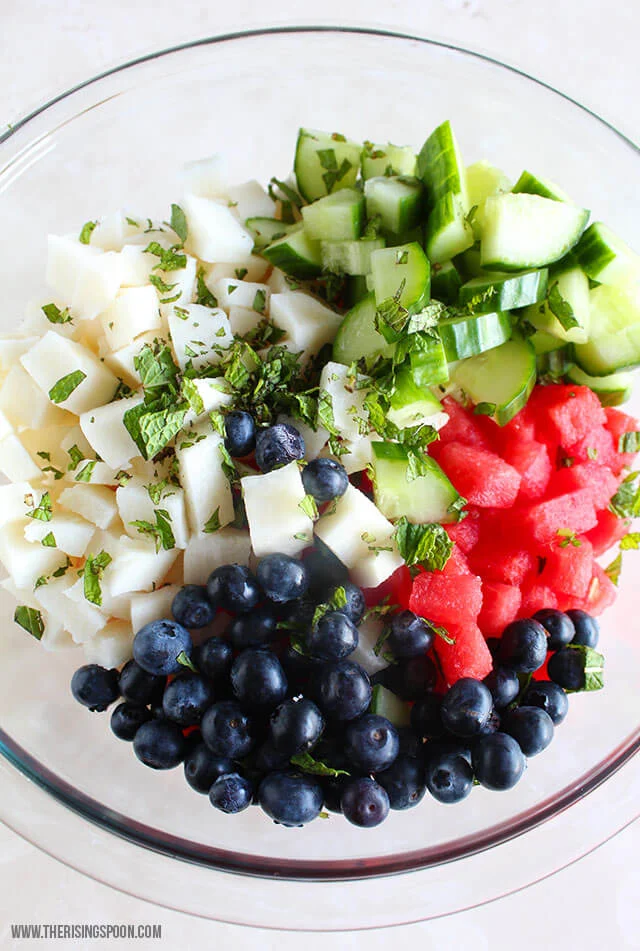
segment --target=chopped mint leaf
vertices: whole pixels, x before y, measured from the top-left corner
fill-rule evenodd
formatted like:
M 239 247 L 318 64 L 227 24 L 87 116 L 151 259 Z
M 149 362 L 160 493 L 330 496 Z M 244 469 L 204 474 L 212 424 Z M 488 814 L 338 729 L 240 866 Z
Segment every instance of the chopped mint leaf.
M 344 770 L 335 768 L 321 761 L 317 760 L 308 752 L 302 752 L 291 757 L 290 762 L 292 765 L 298 767 L 303 773 L 313 775 L 329 777 L 337 777 L 342 775 L 349 776 L 350 774 Z
M 50 532 L 45 535 L 41 541 L 41 544 L 45 547 L 49 547 L 53 548 L 57 547 L 57 543 L 53 532 Z
M 125 219 L 126 221 L 131 227 L 138 228 L 140 227 L 139 222 L 132 218 L 133 217 L 126 216 Z
M 452 552 L 453 545 L 445 529 L 440 524 L 412 524 L 404 516 L 396 523 L 395 539 L 400 553 L 409 567 L 418 564 L 424 565 L 428 571 L 443 570 Z
M 224 442 L 221 442 L 218 447 L 222 458 L 222 469 L 228 481 L 233 485 L 238 481 L 238 474 L 234 463 Z
M 375 322 L 377 331 L 384 336 L 386 341 L 392 343 L 398 340 L 406 325 L 409 318 L 409 311 L 399 302 L 407 280 L 403 278 L 394 296 L 383 300 L 376 308 Z
M 229 284 L 227 288 L 227 294 L 232 295 L 235 291 L 237 289 L 238 285 L 233 284 Z
M 42 458 L 42 459 L 50 462 L 51 460 L 51 456 L 49 452 L 45 451 L 39 451 L 36 453 L 38 457 Z
M 64 310 L 60 310 L 54 303 L 45 304 L 41 309 L 50 323 L 57 324 L 64 324 L 73 322 L 70 313 L 69 308 L 64 308 Z
M 189 316 L 189 312 L 185 308 L 179 307 L 174 307 L 174 313 L 179 319 L 183 320 L 187 320 Z
M 81 230 L 78 238 L 79 242 L 85 245 L 91 244 L 90 243 L 91 236 L 97 225 L 99 221 L 89 221 L 84 224 Z
M 159 275 L 153 274 L 149 274 L 149 282 L 161 293 L 170 293 L 177 285 L 177 283 L 167 284 Z
M 236 268 L 234 273 L 235 273 L 237 279 L 241 281 L 245 278 L 248 272 L 248 268 Z
M 446 305 L 434 300 L 429 302 L 419 313 L 410 316 L 405 329 L 408 334 L 420 333 L 428 331 L 437 326 L 439 320 L 445 318 L 450 314 L 450 310 Z
M 152 241 L 144 250 L 145 253 L 149 253 L 159 258 L 159 262 L 154 265 L 154 270 L 171 271 L 184 269 L 187 263 L 187 259 L 185 253 L 179 253 L 175 248 L 165 249 L 157 241 Z
M 316 606 L 313 614 L 311 626 L 315 627 L 324 615 L 329 612 L 339 610 L 347 604 L 346 592 L 344 586 L 337 586 L 333 592 L 331 597 L 328 602 L 324 602 Z
M 74 481 L 79 482 L 89 483 L 98 460 L 91 460 L 78 472 L 74 478 Z
M 386 546 L 378 545 L 376 536 L 369 532 L 365 531 L 360 536 L 362 540 L 367 546 L 369 551 L 376 554 L 387 551 L 392 552 L 394 547 L 390 546 Z
M 256 291 L 252 305 L 252 309 L 257 312 L 263 314 L 265 309 L 266 301 L 266 292 L 261 289 Z
M 640 472 L 632 472 L 625 478 L 612 498 L 609 506 L 612 512 L 621 518 L 636 518 L 640 513 L 640 486 L 635 484 Z
M 128 483 L 132 479 L 132 474 L 127 472 L 124 470 L 119 470 L 115 475 L 114 479 L 115 483 L 122 487 Z
M 598 449 L 594 447 L 587 447 L 586 451 L 587 455 L 590 460 L 595 461 L 598 457 Z
M 182 666 L 192 671 L 197 673 L 198 669 L 195 665 L 192 660 L 186 652 L 182 650 L 176 658 L 176 661 Z
M 42 497 L 38 505 L 28 512 L 27 511 L 27 516 L 31 518 L 47 522 L 52 520 L 52 504 L 49 492 L 45 492 Z
M 328 193 L 332 191 L 335 185 L 342 180 L 352 167 L 352 163 L 346 157 L 338 168 L 335 149 L 321 149 L 316 151 L 321 167 L 326 170 L 322 176 L 322 178 Z
M 203 270 L 200 267 L 197 272 L 197 282 L 196 303 L 212 308 L 216 308 L 218 306 L 218 302 L 215 296 L 209 289 L 206 284 Z
M 276 186 L 283 195 L 294 205 L 299 209 L 305 204 L 298 192 L 286 183 L 274 177 L 270 179 L 269 192 L 270 196 L 276 200 L 282 200 L 274 193 L 273 186 Z
M 178 236 L 182 242 L 184 244 L 187 239 L 188 233 L 188 226 L 185 214 L 182 208 L 176 204 L 171 204 L 171 212 L 170 225 L 172 229 Z
M 75 443 L 67 452 L 70 458 L 70 462 L 68 467 L 68 471 L 74 471 L 82 460 L 83 461 L 85 458 L 84 454 Z
M 604 656 L 592 648 L 581 645 L 570 644 L 567 648 L 580 653 L 584 672 L 585 682 L 583 687 L 576 691 L 567 690 L 567 692 L 587 692 L 602 689 L 604 685 Z
M 493 416 L 496 411 L 496 404 L 489 402 L 479 402 L 475 407 L 473 411 L 475 415 L 480 415 Z
M 162 498 L 167 495 L 176 494 L 172 491 L 172 486 L 168 479 L 165 478 L 156 483 L 151 483 L 145 486 L 150 499 L 154 505 L 158 505 Z
M 220 411 L 211 411 L 209 415 L 213 430 L 226 439 L 226 430 L 224 416 Z
M 547 301 L 549 308 L 565 331 L 581 325 L 575 316 L 572 306 L 560 293 L 557 280 L 549 289 Z
M 557 535 L 562 539 L 559 543 L 559 548 L 565 548 L 570 545 L 574 547 L 581 547 L 581 542 L 575 532 L 570 529 L 561 528 L 557 530 Z
M 307 494 L 298 504 L 298 507 L 311 519 L 315 521 L 319 516 L 317 504 L 315 498 L 311 495 Z
M 76 370 L 59 379 L 51 388 L 48 393 L 50 400 L 56 404 L 63 403 L 86 378 L 86 374 L 80 370 Z
M 215 533 L 220 529 L 221 525 L 220 521 L 219 512 L 220 507 L 218 506 L 216 509 L 205 523 L 203 530 L 204 533 Z
M 64 477 L 64 473 L 56 468 L 52 466 L 43 467 L 42 472 L 45 473 L 49 472 L 53 474 L 55 482 L 61 479 Z
M 152 537 L 155 541 L 156 551 L 158 553 L 161 549 L 168 550 L 175 548 L 175 539 L 170 525 L 171 517 L 167 511 L 162 509 L 154 509 L 155 525 L 145 520 L 135 520 L 129 523 L 136 528 L 140 534 Z
M 638 550 L 640 547 L 640 532 L 632 532 L 622 537 L 619 546 L 621 550 Z
M 622 555 L 620 551 L 618 553 L 611 563 L 604 569 L 606 575 L 607 575 L 614 585 L 618 586 L 622 565 Z
M 623 453 L 637 453 L 640 449 L 640 432 L 633 431 L 624 433 L 619 437 L 618 452 Z
M 145 344 L 139 354 L 134 357 L 134 366 L 140 376 L 142 384 L 145 390 L 161 387 L 175 385 L 178 369 L 174 362 L 170 348 L 165 345 L 155 352 L 150 344 Z
M 192 411 L 198 416 L 202 415 L 205 410 L 203 400 L 193 380 L 185 376 L 182 382 L 182 391 L 183 395 L 187 400 Z
M 395 256 L 395 263 L 398 265 L 405 265 L 408 263 L 408 259 L 409 255 L 408 250 L 404 249 L 397 249 Z
M 100 583 L 106 568 L 112 561 L 111 555 L 103 550 L 96 556 L 91 555 L 87 556 L 83 571 L 84 596 L 86 600 L 98 606 L 102 606 L 102 592 Z
M 14 622 L 20 626 L 39 641 L 40 641 L 43 635 L 45 628 L 44 622 L 40 611 L 25 605 L 17 606 L 14 613 Z

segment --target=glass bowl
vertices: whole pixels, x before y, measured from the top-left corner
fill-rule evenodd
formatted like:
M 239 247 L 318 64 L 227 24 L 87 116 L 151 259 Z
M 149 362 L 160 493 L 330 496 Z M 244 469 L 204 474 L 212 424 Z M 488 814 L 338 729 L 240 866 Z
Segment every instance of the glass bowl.
M 139 764 L 126 744 L 115 742 L 106 720 L 81 709 L 71 698 L 68 679 L 83 657 L 78 651 L 50 655 L 11 623 L 13 604 L 4 593 L 0 599 L 4 629 L 0 644 L 0 816 L 11 827 L 59 859 L 108 884 L 163 905 L 220 920 L 265 926 L 322 930 L 379 927 L 442 915 L 501 896 L 555 871 L 602 843 L 638 815 L 640 768 L 632 756 L 640 744 L 640 625 L 633 582 L 640 572 L 629 556 L 618 601 L 605 617 L 601 642 L 607 659 L 607 687 L 602 693 L 572 697 L 570 714 L 550 749 L 531 762 L 523 781 L 510 793 L 494 794 L 480 788 L 456 808 L 425 800 L 416 809 L 394 814 L 376 831 L 359 830 L 334 816 L 297 831 L 274 826 L 257 808 L 230 819 L 217 813 L 185 784 L 181 769 L 159 776 Z M 367 29 L 308 27 L 266 30 L 209 39 L 142 58 L 82 84 L 35 112 L 0 137 L 0 183 L 2 330 L 12 330 L 42 280 L 47 232 L 76 231 L 85 220 L 124 206 L 131 213 L 162 217 L 180 196 L 177 173 L 184 161 L 220 151 L 230 156 L 235 179 L 284 177 L 291 168 L 296 131 L 301 124 L 341 131 L 354 138 L 420 145 L 427 132 L 447 117 L 453 121 L 467 163 L 486 157 L 516 178 L 524 166 L 558 181 L 635 246 L 640 247 L 637 200 L 638 150 L 607 123 L 549 87 L 488 58 L 439 43 Z

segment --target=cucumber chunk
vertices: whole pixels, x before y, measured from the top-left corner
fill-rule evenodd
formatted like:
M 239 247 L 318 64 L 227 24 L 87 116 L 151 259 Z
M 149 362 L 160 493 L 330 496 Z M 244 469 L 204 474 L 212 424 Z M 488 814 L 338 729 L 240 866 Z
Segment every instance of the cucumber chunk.
M 538 269 L 512 274 L 494 274 L 490 276 L 473 278 L 461 286 L 459 294 L 459 305 L 468 307 L 475 312 L 495 310 L 501 311 L 521 308 L 537 303 L 545 298 L 547 290 L 548 269 Z
M 436 299 L 447 304 L 454 304 L 458 299 L 459 290 L 462 284 L 462 280 L 456 267 L 452 261 L 447 261 L 440 264 L 433 264 L 431 270 L 431 296 Z
M 603 284 L 621 286 L 638 281 L 640 277 L 640 256 L 619 238 L 602 222 L 594 222 L 584 233 L 573 251 L 581 267 L 591 279 Z
M 273 265 L 291 276 L 304 279 L 314 277 L 320 273 L 322 261 L 319 242 L 311 240 L 304 229 L 302 223 L 292 227 L 285 236 L 274 241 L 262 249 L 262 255 Z
M 576 245 L 588 221 L 589 212 L 573 205 L 535 195 L 509 193 L 490 197 L 486 200 L 482 218 L 481 265 L 484 269 L 510 271 L 542 267 L 559 260 Z
M 431 261 L 435 263 L 442 263 L 464 252 L 474 244 L 474 236 L 473 231 L 467 219 L 463 203 L 460 196 L 448 191 L 441 197 L 437 199 L 428 217 L 425 241 L 425 249 Z
M 369 220 L 379 217 L 382 230 L 386 233 L 397 234 L 405 234 L 420 223 L 422 213 L 422 204 L 423 186 L 419 180 L 405 177 L 377 177 L 366 180 L 364 190 L 367 217 Z
M 432 205 L 449 194 L 459 196 L 464 215 L 468 209 L 468 202 L 465 169 L 461 159 L 459 147 L 448 119 L 437 127 L 427 139 L 421 149 L 417 159 L 416 174 L 424 183 L 429 201 Z
M 488 196 L 510 191 L 511 184 L 505 173 L 500 169 L 485 161 L 480 161 L 466 167 L 466 181 L 469 207 L 473 213 L 469 215 L 471 227 L 476 238 L 480 238 L 482 215 L 485 202 Z
M 512 190 L 513 193 L 522 193 L 536 195 L 552 200 L 571 203 L 571 200 L 565 191 L 548 179 L 533 174 L 524 170 Z
M 582 270 L 576 267 L 565 271 L 556 272 L 550 277 L 547 297 L 544 303 L 533 305 L 525 311 L 525 317 L 536 329 L 550 334 L 565 342 L 583 343 L 588 340 L 590 324 L 590 302 L 588 278 Z
M 525 340 L 515 338 L 498 347 L 457 364 L 452 373 L 452 379 L 463 389 L 482 412 L 493 417 L 500 426 L 506 425 L 526 404 L 536 381 L 536 356 L 533 347 Z
M 465 359 L 499 346 L 509 340 L 512 335 L 512 322 L 508 313 L 500 312 L 490 312 L 449 318 L 439 321 L 438 330 L 443 343 L 448 362 Z
M 359 190 L 352 188 L 342 188 L 301 208 L 305 229 L 309 237 L 315 240 L 338 241 L 355 240 L 361 236 L 364 218 L 364 198 Z
M 363 300 L 368 295 L 369 291 L 366 282 L 366 277 L 361 275 L 347 276 L 345 288 L 345 306 L 350 309 Z
M 459 494 L 435 460 L 425 455 L 425 462 L 428 472 L 413 479 L 408 478 L 409 455 L 401 444 L 385 442 L 372 442 L 372 461 L 374 472 L 374 497 L 377 508 L 390 519 L 404 517 L 416 524 L 451 522 L 457 518 L 456 504 L 460 498 Z
M 396 360 L 401 363 L 402 348 L 408 343 L 414 344 L 409 354 L 409 363 L 415 384 L 420 388 L 424 388 L 445 383 L 449 380 L 449 367 L 444 344 L 439 336 L 428 334 L 416 334 L 413 341 L 409 341 L 405 338 L 396 345 Z M 415 340 L 419 340 L 420 346 L 415 346 Z
M 578 385 L 587 386 L 596 393 L 602 405 L 607 406 L 617 406 L 629 400 L 632 394 L 633 386 L 633 374 L 628 372 L 622 372 L 600 377 L 591 376 L 586 373 L 578 366 L 574 364 L 566 371 L 566 377 L 572 382 Z
M 373 688 L 371 697 L 370 710 L 371 713 L 384 717 L 396 727 L 406 727 L 410 725 L 410 705 L 406 702 L 402 700 L 395 694 L 380 684 L 376 684 Z
M 383 336 L 376 330 L 376 303 L 374 294 L 370 292 L 346 314 L 339 328 L 333 344 L 333 357 L 336 362 L 348 365 L 363 358 L 371 362 L 380 357 L 388 359 L 394 355 L 395 345 L 387 342 Z
M 430 298 L 430 265 L 423 250 L 417 242 L 374 251 L 371 256 L 371 279 L 377 305 L 385 301 L 397 297 L 399 303 L 411 313 L 416 313 L 424 307 Z
M 385 247 L 385 242 L 383 238 L 362 238 L 358 240 L 340 241 L 321 241 L 321 253 L 323 269 L 336 273 L 363 277 L 371 271 L 371 253 Z
M 361 155 L 362 177 L 365 181 L 372 178 L 385 175 L 400 175 L 413 176 L 416 172 L 416 155 L 409 146 L 397 146 L 390 144 L 382 145 L 365 141 Z
M 294 164 L 294 170 L 299 192 L 306 201 L 311 202 L 325 196 L 338 189 L 349 188 L 355 185 L 360 165 L 361 146 L 338 133 L 328 133 L 317 130 L 300 128 L 298 135 Z
M 395 388 L 390 400 L 390 407 L 387 414 L 388 420 L 400 429 L 426 424 L 431 425 L 438 429 L 445 424 L 448 418 L 439 400 L 433 395 L 429 389 L 416 384 L 410 366 L 402 366 L 396 376 Z
M 556 350 L 550 351 L 544 354 L 537 355 L 536 359 L 537 373 L 539 377 L 548 376 L 553 380 L 557 380 L 564 376 L 569 370 L 573 364 L 572 356 L 570 347 L 565 346 Z
M 480 261 L 481 256 L 480 247 L 480 241 L 456 256 L 454 261 L 455 265 L 465 282 L 481 276 L 486 275 L 481 266 Z
M 532 345 L 537 356 L 556 350 L 560 349 L 565 346 L 565 342 L 545 331 L 537 331 L 527 338 Z
M 639 287 L 616 288 L 606 285 L 598 285 L 589 292 L 591 315 L 591 327 L 589 341 L 575 345 L 574 350 L 576 363 L 587 373 L 593 376 L 605 376 L 623 369 L 640 366 L 640 291 Z
M 253 236 L 255 249 L 259 251 L 274 241 L 286 236 L 292 225 L 284 223 L 280 220 L 272 218 L 259 216 L 247 218 L 245 224 Z

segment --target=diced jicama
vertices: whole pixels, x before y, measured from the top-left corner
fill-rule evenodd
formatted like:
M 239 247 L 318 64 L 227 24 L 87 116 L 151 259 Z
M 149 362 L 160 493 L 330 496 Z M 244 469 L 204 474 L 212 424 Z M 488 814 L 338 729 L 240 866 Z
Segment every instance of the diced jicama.
M 67 458 L 65 468 L 75 469 L 78 464 L 78 459 L 86 458 L 91 458 L 92 454 L 92 448 L 83 433 L 79 425 L 77 424 L 67 430 L 66 434 L 60 439 L 60 448 Z
M 100 318 L 108 345 L 113 352 L 126 346 L 141 334 L 150 331 L 159 330 L 162 326 L 156 290 L 152 285 L 122 289 L 112 304 L 101 314 Z
M 302 352 L 307 356 L 316 354 L 326 344 L 332 342 L 342 321 L 342 316 L 311 296 L 301 291 L 273 293 L 270 302 L 270 315 L 273 323 L 287 333 L 289 340 L 288 347 L 295 352 Z
M 79 463 L 76 469 L 66 473 L 65 478 L 67 482 L 98 485 L 103 486 L 111 486 L 119 483 L 119 472 L 109 466 L 104 462 L 93 459 L 85 459 Z
M 18 520 L 23 520 L 26 516 L 28 510 L 32 510 L 40 502 L 42 491 L 34 488 L 28 481 L 21 481 L 0 486 L 0 528 L 9 523 Z
M 132 595 L 128 593 L 112 596 L 105 587 L 101 584 L 101 602 L 100 609 L 105 618 L 113 617 L 130 622 L 131 602 Z M 84 589 L 84 579 L 82 576 L 66 590 L 65 596 L 77 604 L 84 604 L 86 600 Z M 104 549 L 95 544 L 95 538 L 91 548 L 93 552 Z M 112 543 L 110 547 L 115 550 Z
M 251 180 L 240 184 L 228 187 L 226 193 L 234 213 L 243 224 L 250 217 L 274 217 L 276 207 L 274 201 L 257 180 Z
M 230 327 L 234 336 L 239 337 L 244 336 L 257 327 L 260 322 L 264 319 L 264 315 L 251 308 L 236 306 L 231 306 L 228 311 Z
M 354 384 L 365 383 L 367 378 L 357 373 L 355 380 L 346 366 L 333 362 L 329 362 L 323 367 L 320 379 L 320 397 L 326 399 L 331 408 L 336 430 L 346 440 L 354 442 L 368 433 L 368 412 L 365 405 L 367 389 L 362 387 L 358 389 Z
M 232 390 L 223 378 L 197 378 L 190 381 L 190 408 L 185 416 L 183 428 L 189 427 L 211 413 L 231 404 L 233 400 Z
M 358 645 L 353 653 L 349 656 L 349 660 L 358 664 L 371 676 L 388 666 L 388 660 L 383 657 L 384 651 L 374 651 L 384 627 L 384 622 L 382 618 L 374 616 L 369 616 L 358 627 Z
M 38 578 L 49 575 L 53 571 L 60 567 L 62 561 L 60 552 L 54 548 L 44 546 L 39 543 L 29 543 L 24 536 L 24 530 L 27 524 L 27 518 L 6 523 L 0 535 L 0 560 L 18 587 L 23 588 L 32 587 Z
M 244 565 L 248 564 L 251 551 L 251 540 L 248 531 L 231 528 L 225 528 L 217 532 L 191 537 L 184 554 L 184 584 L 205 584 L 209 576 L 214 569 L 225 564 L 236 563 Z
M 152 621 L 171 617 L 171 606 L 176 595 L 181 587 L 177 585 L 166 585 L 150 592 L 132 594 L 131 599 L 131 628 L 134 634 L 147 624 Z
M 57 578 L 50 578 L 48 582 L 37 589 L 38 600 L 55 622 L 61 624 L 71 635 L 75 643 L 82 643 L 94 636 L 105 624 L 107 619 L 98 606 L 83 598 L 79 600 L 68 597 L 69 591 L 76 585 L 76 572 L 68 571 L 64 576 Z
M 0 408 L 14 427 L 24 427 L 32 429 L 38 429 L 48 426 L 61 425 L 68 421 L 73 422 L 72 417 L 64 410 L 53 404 L 20 363 L 16 362 L 9 371 L 0 389 Z
M 313 522 L 302 506 L 306 495 L 298 465 L 294 462 L 268 473 L 244 477 L 241 482 L 253 551 L 257 557 L 276 552 L 293 555 L 308 547 L 312 540 Z
M 21 359 L 21 363 L 40 389 L 56 404 L 78 415 L 109 402 L 113 398 L 119 381 L 87 348 L 76 342 L 62 337 L 50 330 Z
M 22 334 L 24 335 L 6 335 L 0 338 L 0 375 L 3 376 L 9 373 L 12 367 L 16 365 L 20 357 L 30 349 L 39 340 L 38 336 Z
M 29 453 L 22 444 L 18 436 L 13 433 L 9 433 L 0 440 L 0 472 L 13 482 L 37 480 L 42 475 L 41 470 L 36 464 Z
M 125 426 L 123 421 L 124 413 L 142 402 L 142 396 L 134 396 L 105 405 L 84 413 L 80 417 L 80 426 L 87 440 L 97 454 L 114 470 L 126 465 L 136 456 L 141 454 Z
M 127 215 L 123 211 L 119 210 L 101 217 L 90 235 L 90 245 L 106 251 L 120 251 L 129 240 L 140 232 L 141 228 L 140 220 Z
M 265 284 L 223 277 L 216 282 L 213 288 L 213 292 L 218 302 L 219 306 L 227 310 L 232 306 L 236 306 L 251 309 L 262 317 L 269 312 L 270 288 Z
M 58 500 L 59 505 L 69 511 L 79 515 L 99 528 L 108 529 L 114 522 L 118 515 L 115 492 L 104 486 L 79 483 L 62 491 Z
M 281 413 L 277 418 L 277 423 L 284 423 L 293 426 L 302 435 L 305 445 L 305 460 L 310 461 L 318 457 L 321 453 L 326 444 L 329 437 L 329 433 L 322 425 L 318 425 L 315 430 L 308 424 L 296 418 L 290 417 Z
M 157 502 L 153 503 L 147 487 L 131 482 L 117 489 L 116 497 L 119 514 L 127 534 L 134 539 L 141 535 L 141 526 L 134 524 L 142 521 L 155 526 L 157 522 L 156 511 L 160 511 L 162 517 L 168 520 L 176 548 L 182 549 L 186 547 L 189 535 L 186 513 L 184 491 L 180 486 L 168 485 Z
M 95 531 L 95 526 L 79 516 L 72 513 L 67 514 L 57 511 L 57 506 L 50 520 L 30 519 L 24 529 L 24 536 L 28 542 L 46 544 L 50 547 L 74 557 L 80 557 L 84 555 Z
M 112 352 L 109 349 L 105 337 L 104 344 L 104 350 L 101 354 L 104 358 L 106 365 L 119 377 L 131 386 L 138 387 L 141 383 L 141 378 L 135 366 L 135 359 L 146 345 L 152 346 L 156 341 L 165 343 L 168 335 L 166 330 L 153 331 L 154 330 L 142 334 L 126 346 Z
M 267 281 L 266 282 L 269 286 L 273 295 L 293 292 L 299 285 L 299 281 L 291 277 L 278 268 L 274 267 Z
M 58 481 L 67 468 L 69 461 L 69 457 L 61 448 L 61 441 L 73 427 L 64 426 L 52 426 L 36 429 L 24 429 L 20 431 L 19 436 L 20 442 L 41 469 L 44 478 L 50 481 L 53 480 L 52 490 L 59 488 Z M 70 420 L 75 418 L 69 415 Z
M 220 351 L 227 349 L 234 342 L 227 314 L 221 309 L 212 309 L 202 305 L 192 304 L 172 311 L 169 315 L 168 320 L 173 348 L 177 360 L 183 371 L 188 364 L 198 369 L 211 363 L 219 362 L 221 356 Z
M 252 253 L 253 246 L 253 237 L 238 221 L 227 204 L 194 195 L 189 193 L 184 199 L 182 205 L 188 224 L 188 234 L 187 247 L 190 252 L 205 262 L 232 262 L 241 261 Z
M 143 286 L 149 284 L 153 268 L 157 262 L 157 258 L 148 253 L 142 245 L 132 244 L 126 244 L 120 252 L 121 270 L 121 282 L 123 287 L 130 287 Z
M 348 450 L 337 459 L 349 474 L 362 471 L 372 462 L 372 443 L 376 435 L 369 435 L 358 438 L 353 441 L 346 441 L 343 446 Z M 320 454 L 329 456 L 333 455 L 328 447 Z
M 98 248 L 82 244 L 72 237 L 50 235 L 48 241 L 48 253 L 46 279 L 50 287 L 71 309 L 73 316 L 81 320 L 92 319 L 104 310 L 115 298 L 121 283 L 122 267 L 119 255 L 114 252 L 104 252 Z
M 39 645 L 46 651 L 57 651 L 76 646 L 71 637 L 59 620 L 54 619 L 48 612 L 43 609 L 33 588 L 18 588 L 10 578 L 5 578 L 0 585 L 14 600 L 17 604 L 26 606 L 40 611 L 43 623 L 44 629 Z
M 218 433 L 211 432 L 200 440 L 185 440 L 182 444 L 178 443 L 176 453 L 179 463 L 179 479 L 185 493 L 189 522 L 192 531 L 197 534 L 212 530 L 214 524 L 219 528 L 223 527 L 234 519 L 233 498 L 229 481 L 223 467 L 222 438 Z
M 161 315 L 165 321 L 173 311 L 174 306 L 180 307 L 191 304 L 195 296 L 197 275 L 197 261 L 192 255 L 186 255 L 187 267 L 169 272 L 161 271 L 155 272 L 171 290 L 165 291 L 158 290 Z
M 223 278 L 249 281 L 254 282 L 263 282 L 271 264 L 264 258 L 253 253 L 239 262 L 227 262 L 208 265 L 204 271 L 204 279 L 206 285 L 211 292 L 217 281 Z
M 83 644 L 86 661 L 89 663 L 98 664 L 109 669 L 118 667 L 130 660 L 133 655 L 133 633 L 130 625 L 127 621 L 119 620 L 111 620 L 94 636 Z
M 107 593 L 113 597 L 130 592 L 150 590 L 162 581 L 174 562 L 178 552 L 175 548 L 168 551 L 161 549 L 157 553 L 154 542 L 141 536 L 135 540 L 123 535 L 113 555 L 113 560 L 104 571 L 103 584 Z
M 209 198 L 219 197 L 225 195 L 228 185 L 228 173 L 227 160 L 218 153 L 205 158 L 186 162 L 181 171 L 181 181 L 184 191 L 193 195 Z

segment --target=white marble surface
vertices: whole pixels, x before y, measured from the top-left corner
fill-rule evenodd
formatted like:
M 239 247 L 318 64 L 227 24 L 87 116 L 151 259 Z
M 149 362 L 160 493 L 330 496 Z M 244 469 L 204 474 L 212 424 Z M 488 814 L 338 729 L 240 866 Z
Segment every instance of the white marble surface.
M 637 48 L 640 8 L 636 5 L 604 6 L 602 0 L 356 0 L 325 0 L 315 18 L 297 1 L 281 0 L 274 10 L 252 0 L 237 0 L 233 3 L 162 0 L 22 0 L 21 4 L 0 0 L 0 126 L 17 118 L 39 102 L 85 78 L 141 52 L 202 36 L 258 25 L 300 22 L 302 9 L 307 11 L 304 22 L 331 22 L 375 24 L 445 40 L 485 52 L 533 74 L 590 106 L 636 140 L 640 140 L 640 75 Z M 572 867 L 516 895 L 447 919 L 385 931 L 327 936 L 261 932 L 191 918 L 159 908 L 97 884 L 34 849 L 5 828 L 0 827 L 0 947 L 9 949 L 29 946 L 31 942 L 11 940 L 10 923 L 36 920 L 53 923 L 84 921 L 163 924 L 163 941 L 136 941 L 135 947 L 190 949 L 204 946 L 242 950 L 275 945 L 282 951 L 294 951 L 303 942 L 310 951 L 334 946 L 340 949 L 386 948 L 389 941 L 418 944 L 426 950 L 444 947 L 480 951 L 527 951 L 540 948 L 621 949 L 640 948 L 639 864 L 640 824 L 636 824 Z M 91 948 L 114 947 L 119 943 L 94 941 Z M 522 840 L 524 861 L 526 857 L 526 837 Z

